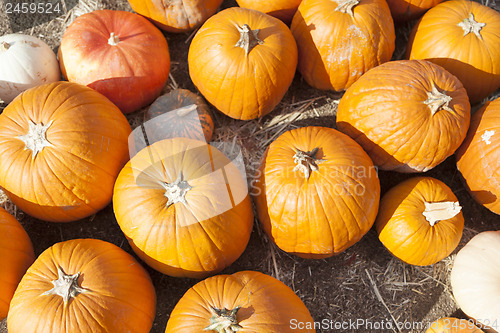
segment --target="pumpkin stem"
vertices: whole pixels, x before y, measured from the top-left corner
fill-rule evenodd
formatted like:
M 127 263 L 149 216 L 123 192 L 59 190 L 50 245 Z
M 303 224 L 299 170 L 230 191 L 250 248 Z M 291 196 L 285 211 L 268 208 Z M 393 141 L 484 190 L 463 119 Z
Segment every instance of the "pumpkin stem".
M 211 307 L 211 311 L 213 315 L 210 319 L 210 325 L 203 329 L 206 331 L 215 331 L 221 333 L 230 333 L 237 332 L 243 328 L 238 324 L 236 317 L 237 313 L 241 306 L 239 306 L 231 310 L 225 309 L 218 309 L 214 307 Z
M 353 19 L 354 17 L 353 13 L 353 9 L 358 3 L 359 5 L 359 0 L 340 0 L 336 2 L 338 3 L 338 5 L 335 10 L 335 11 L 339 11 L 342 13 L 349 14 Z
M 25 149 L 29 149 L 32 150 L 32 158 L 34 158 L 39 152 L 43 150 L 44 147 L 54 147 L 47 139 L 46 133 L 53 121 L 52 120 L 45 125 L 41 123 L 37 124 L 30 120 L 28 133 L 24 135 L 18 136 L 18 138 L 25 143 Z
M 193 105 L 190 105 L 177 109 L 176 113 L 179 117 L 183 117 L 195 110 L 197 109 L 197 105 L 195 104 L 191 104 Z
M 111 31 L 110 36 L 108 40 L 108 44 L 113 46 L 117 45 L 120 41 L 119 37 L 114 34 L 116 33 L 112 32 Z
M 452 97 L 447 95 L 443 92 L 440 92 L 435 86 L 434 82 L 431 82 L 432 86 L 431 91 L 427 92 L 428 99 L 424 101 L 424 104 L 428 105 L 431 111 L 432 115 L 439 111 L 443 109 L 450 112 L 454 111 L 449 107 L 449 103 L 452 101 Z
M 469 17 L 462 20 L 457 26 L 461 27 L 464 31 L 463 37 L 472 32 L 482 41 L 482 37 L 480 33 L 481 29 L 487 24 L 475 21 L 473 13 L 470 13 Z
M 41 294 L 44 295 L 57 295 L 62 296 L 65 306 L 71 298 L 75 298 L 78 294 L 83 293 L 89 292 L 90 290 L 78 286 L 78 280 L 80 273 L 69 275 L 62 271 L 62 270 L 58 265 L 57 269 L 58 273 L 58 279 L 51 281 L 54 286 L 52 289 Z
M 8 43 L 4 41 L 3 40 L 0 44 L 0 51 L 5 51 L 9 49 L 11 45 Z
M 316 155 L 319 149 L 320 148 L 314 148 L 313 150 L 306 152 L 300 151 L 302 150 L 295 149 L 296 153 L 293 157 L 296 165 L 292 171 L 301 171 L 304 175 L 307 180 L 310 176 L 313 171 L 318 171 L 318 164 L 319 164 L 327 160 L 321 159 L 316 159 Z
M 243 27 L 236 26 L 240 34 L 240 38 L 235 45 L 236 47 L 240 47 L 244 49 L 247 56 L 251 50 L 257 45 L 260 45 L 264 43 L 263 41 L 259 39 L 258 34 L 260 29 L 253 30 L 246 24 L 244 24 Z
M 175 181 L 171 183 L 164 183 L 163 185 L 166 191 L 164 195 L 168 198 L 167 202 L 166 207 L 168 207 L 173 204 L 180 202 L 187 204 L 185 197 L 186 193 L 192 188 L 187 181 L 183 180 L 183 176 L 181 171 Z
M 460 213 L 462 207 L 461 207 L 458 202 L 445 201 L 447 202 L 435 202 L 431 203 L 427 202 L 424 202 L 425 206 L 424 212 L 422 213 L 431 226 L 434 226 L 437 222 L 450 219 Z

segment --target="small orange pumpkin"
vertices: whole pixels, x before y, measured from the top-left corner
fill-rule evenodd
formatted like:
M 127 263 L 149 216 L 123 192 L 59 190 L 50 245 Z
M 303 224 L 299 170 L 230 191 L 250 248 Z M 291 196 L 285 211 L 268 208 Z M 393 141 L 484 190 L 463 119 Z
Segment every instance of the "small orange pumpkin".
M 242 331 L 247 332 L 272 333 L 272 332 L 289 333 L 299 332 L 304 333 L 311 333 L 315 332 L 313 320 L 307 308 L 298 296 L 286 285 L 274 278 L 263 273 L 251 271 L 242 271 L 231 275 L 221 275 L 208 278 L 198 283 L 188 290 L 176 305 L 169 318 L 165 333 L 187 333 L 208 331 L 221 333 Z
M 441 67 L 427 61 L 404 60 L 385 63 L 369 71 L 348 89 L 339 102 L 337 114 L 337 128 L 356 140 L 370 156 L 374 163 L 382 169 L 403 172 L 424 172 L 433 168 L 455 152 L 465 138 L 470 120 L 470 106 L 466 92 L 459 80 Z
M 183 138 L 173 138 L 159 141 L 139 151 L 121 171 L 116 181 L 113 198 L 113 206 L 117 221 L 136 254 L 149 265 L 160 272 L 173 276 L 200 278 L 216 273 L 233 263 L 243 252 L 249 240 L 253 224 L 253 214 L 246 183 L 239 170 L 223 153 L 202 141 Z
M 396 257 L 409 264 L 422 266 L 434 264 L 452 253 L 458 245 L 462 235 L 464 224 L 464 220 L 458 200 L 449 187 L 439 180 L 429 177 L 416 177 L 407 180 L 397 185 L 387 192 L 381 199 L 379 212 L 375 224 L 380 240 L 389 251 Z
M 302 0 L 275 0 L 271 1 L 267 0 L 235 0 L 241 8 L 242 7 L 257 10 L 277 18 L 281 20 L 287 24 L 291 23 L 293 17 L 296 11 Z
M 24 275 L 13 297 L 7 320 L 9 333 L 44 332 L 80 332 L 85 333 L 108 332 L 150 332 L 155 315 L 156 301 L 155 290 L 148 274 L 133 257 L 117 246 L 104 241 L 93 239 L 74 239 L 53 245 L 42 253 Z
M 4 209 L 0 207 L 0 256 L 1 260 L 0 271 L 0 320 L 3 320 L 7 315 L 9 309 L 9 305 L 15 290 L 29 266 L 34 262 L 35 256 L 32 244 L 28 235 L 20 223 Z
M 57 82 L 39 86 L 25 91 L 6 107 L 0 117 L 0 185 L 12 201 L 21 209 L 30 215 L 42 220 L 57 222 L 75 221 L 94 214 L 110 203 L 115 180 L 120 170 L 129 158 L 128 139 L 131 129 L 127 120 L 120 110 L 105 97 L 92 89 L 75 83 Z
M 425 333 L 484 333 L 484 331 L 480 329 L 476 326 L 472 320 L 459 319 L 457 318 L 444 317 L 437 320 L 431 323 L 429 327 Z
M 166 94 L 161 96 L 152 103 L 145 114 L 145 129 L 150 143 L 173 137 L 185 137 L 210 142 L 213 134 L 214 124 L 208 107 L 204 100 L 200 96 L 185 89 L 176 89 Z
M 470 129 L 464 142 L 456 154 L 458 168 L 465 180 L 466 186 L 469 191 L 475 200 L 496 214 L 500 214 L 500 97 L 496 100 L 486 103 L 484 107 L 478 111 L 472 116 Z
M 305 258 L 324 258 L 340 253 L 360 240 L 373 225 L 378 210 L 380 186 L 376 170 L 368 156 L 356 142 L 345 135 L 331 128 L 309 126 L 286 132 L 271 143 L 263 157 L 254 186 L 255 202 L 260 222 L 270 238 L 283 250 Z
M 444 0 L 387 0 L 387 2 L 391 11 L 391 14 L 395 21 L 402 22 L 412 20 L 417 18 L 423 14 L 424 12 L 442 2 Z

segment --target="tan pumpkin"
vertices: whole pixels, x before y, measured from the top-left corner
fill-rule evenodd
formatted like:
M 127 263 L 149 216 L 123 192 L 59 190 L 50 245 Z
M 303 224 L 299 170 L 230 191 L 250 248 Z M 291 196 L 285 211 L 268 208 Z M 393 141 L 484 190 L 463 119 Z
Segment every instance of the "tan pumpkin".
M 339 102 L 337 114 L 337 128 L 356 140 L 370 156 L 374 163 L 382 169 L 403 172 L 424 172 L 433 168 L 455 152 L 465 138 L 470 120 L 470 106 L 466 92 L 459 80 L 441 67 L 427 61 L 404 60 L 385 63 L 369 71 L 348 89 Z

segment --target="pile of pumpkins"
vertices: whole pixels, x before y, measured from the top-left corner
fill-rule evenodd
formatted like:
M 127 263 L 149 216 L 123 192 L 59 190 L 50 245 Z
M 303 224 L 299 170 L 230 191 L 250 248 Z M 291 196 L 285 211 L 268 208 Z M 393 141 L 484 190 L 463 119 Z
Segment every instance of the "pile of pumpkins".
M 427 172 L 455 153 L 458 168 L 472 197 L 494 213 L 500 215 L 500 99 L 490 101 L 471 117 L 471 106 L 500 87 L 500 12 L 470 1 L 356 0 L 301 0 L 259 1 L 238 0 L 239 6 L 216 12 L 223 0 L 165 2 L 128 0 L 136 13 L 102 10 L 81 15 L 65 30 L 57 57 L 44 42 L 34 37 L 15 34 L 0 37 L 0 98 L 8 105 L 0 116 L 0 186 L 14 204 L 36 219 L 55 222 L 75 221 L 93 215 L 112 202 L 117 222 L 135 253 L 150 267 L 170 276 L 204 279 L 186 293 L 171 314 L 165 332 L 238 331 L 291 332 L 290 319 L 309 324 L 302 332 L 315 332 L 312 317 L 300 299 L 287 286 L 266 274 L 248 271 L 212 277 L 234 262 L 245 251 L 253 226 L 252 196 L 258 219 L 270 239 L 282 250 L 304 258 L 324 258 L 337 255 L 357 242 L 375 225 L 380 240 L 392 255 L 412 265 L 432 265 L 454 252 L 461 238 L 464 224 L 460 203 L 445 182 L 426 176 L 411 177 L 381 196 L 378 169 L 407 173 Z M 155 316 L 156 295 L 148 274 L 133 257 L 110 243 L 93 239 L 70 240 L 53 245 L 36 259 L 31 242 L 18 220 L 0 209 L 1 257 L 0 318 L 8 317 L 8 332 L 149 332 Z M 180 89 L 159 97 L 169 77 L 170 59 L 166 38 L 157 27 L 169 33 L 196 31 L 187 56 L 190 78 L 198 90 L 213 107 L 231 118 L 247 120 L 265 116 L 277 106 L 289 88 L 297 70 L 312 88 L 345 92 L 338 105 L 336 123 L 299 128 L 284 133 L 268 146 L 250 192 L 239 166 L 210 143 L 214 127 L 209 108 L 198 95 Z M 500 230 L 478 234 L 458 253 L 451 277 L 453 292 L 460 307 L 484 329 L 494 329 L 500 314 L 497 286 L 500 271 L 487 268 L 500 260 Z M 390 61 L 395 47 L 394 22 L 417 18 L 430 8 L 415 25 L 408 42 L 406 60 Z M 135 141 L 126 115 L 149 105 L 143 129 L 148 133 L 148 145 L 129 158 Z M 449 332 L 463 321 L 443 317 L 428 332 Z M 481 331 L 473 325 L 459 332 Z

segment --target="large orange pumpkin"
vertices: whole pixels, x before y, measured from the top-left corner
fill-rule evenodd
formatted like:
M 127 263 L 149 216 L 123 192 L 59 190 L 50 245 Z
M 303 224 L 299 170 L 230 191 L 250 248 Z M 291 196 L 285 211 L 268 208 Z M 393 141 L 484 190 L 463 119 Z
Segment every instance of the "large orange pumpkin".
M 457 160 L 457 166 L 463 177 L 465 178 L 466 186 L 474 199 L 496 214 L 500 214 L 500 97 L 494 101 L 489 102 L 472 116 L 470 129 L 464 142 L 456 154 Z
M 138 152 L 121 171 L 116 182 L 113 199 L 114 212 L 118 223 L 137 255 L 153 268 L 167 275 L 201 278 L 220 271 L 235 261 L 245 249 L 249 239 L 253 223 L 253 215 L 246 182 L 238 168 L 220 151 L 202 141 L 183 138 L 173 138 L 160 141 Z
M 168 46 L 164 36 L 154 25 L 139 15 L 123 11 L 99 10 L 79 16 L 68 28 L 64 34 L 58 52 L 62 73 L 69 81 L 86 85 L 98 91 L 107 97 L 125 113 L 129 113 L 139 109 L 149 104 L 159 96 L 168 78 L 170 67 L 170 60 Z
M 470 120 L 470 106 L 466 92 L 459 80 L 439 66 L 427 61 L 403 60 L 387 63 L 372 69 L 364 75 L 346 91 L 338 106 L 337 119 L 338 129 L 355 139 L 371 157 L 375 165 L 384 170 L 393 170 L 401 172 L 423 172 L 433 168 L 455 152 L 465 138 Z
M 295 73 L 297 62 L 297 50 L 295 41 L 287 26 L 278 19 L 254 10 L 244 8 L 234 7 L 220 12 L 209 19 L 198 31 L 190 45 L 188 56 L 189 74 L 194 84 L 207 100 L 219 110 L 232 118 L 247 120 L 260 117 L 272 111 L 281 100 L 291 84 Z
M 395 47 L 395 38 L 394 25 L 386 0 L 302 0 L 291 24 L 291 30 L 296 40 L 299 54 L 298 69 L 309 85 L 319 89 L 340 91 L 349 87 L 362 75 L 371 68 L 390 60 Z
M 407 180 L 397 185 L 387 192 L 381 199 L 379 212 L 375 224 L 380 240 L 389 251 L 396 257 L 409 264 L 422 266 L 434 264 L 452 253 L 458 245 L 462 235 L 464 224 L 464 219 L 461 211 L 461 207 L 456 197 L 448 186 L 439 180 L 429 177 L 416 177 Z
M 7 315 L 11 299 L 18 284 L 28 268 L 32 264 L 35 259 L 35 255 L 31 241 L 28 235 L 20 223 L 4 209 L 0 208 L 0 258 L 1 263 L 0 268 L 0 320 L 3 320 Z
M 170 32 L 179 33 L 193 30 L 201 25 L 204 21 L 215 13 L 223 0 L 178 0 L 174 1 L 154 0 L 127 0 L 134 11 L 150 19 L 161 29 Z
M 155 316 L 156 298 L 154 287 L 148 274 L 133 257 L 115 245 L 97 239 L 76 239 L 55 244 L 43 252 L 28 270 L 22 279 L 13 297 L 7 320 L 9 333 L 24 333 L 28 332 L 47 333 L 51 332 L 68 333 L 142 332 L 146 333 L 150 331 Z
M 270 238 L 283 250 L 305 258 L 323 258 L 340 253 L 361 239 L 372 226 L 375 220 L 379 204 L 380 186 L 376 171 L 371 160 L 358 144 L 347 136 L 331 128 L 310 126 L 286 132 L 276 139 L 268 148 L 263 158 L 254 186 L 255 201 L 259 219 Z
M 292 20 L 295 13 L 302 0 L 275 0 L 271 1 L 267 0 L 236 0 L 236 1 L 240 7 L 248 8 L 261 11 L 262 12 L 277 18 L 283 21 L 284 23 L 289 24 Z
M 445 317 L 437 320 L 431 323 L 425 333 L 485 333 L 480 329 L 475 325 L 474 326 L 474 321 L 470 320 L 454 318 Z
M 429 10 L 415 26 L 409 39 L 406 56 L 410 59 L 427 59 L 441 66 L 460 79 L 467 91 L 471 102 L 476 102 L 500 87 L 500 29 L 500 13 L 475 1 L 454 0 L 444 2 Z
M 391 14 L 395 21 L 407 21 L 412 20 L 417 18 L 424 13 L 424 12 L 442 2 L 444 0 L 387 0 L 387 2 L 391 11 Z
M 111 200 L 113 186 L 119 171 L 128 159 L 128 136 L 131 130 L 127 120 L 117 107 L 102 95 L 87 87 L 74 83 L 58 82 L 32 88 L 24 92 L 5 108 L 0 117 L 0 185 L 12 201 L 26 213 L 42 220 L 58 222 L 74 221 L 92 215 L 106 206 Z
M 222 275 L 211 277 L 198 283 L 188 290 L 176 305 L 169 318 L 165 332 L 170 333 L 214 332 L 223 333 L 231 332 L 288 333 L 298 332 L 305 333 L 315 332 L 313 319 L 301 299 L 287 286 L 273 277 L 255 271 L 242 271 L 231 275 Z

